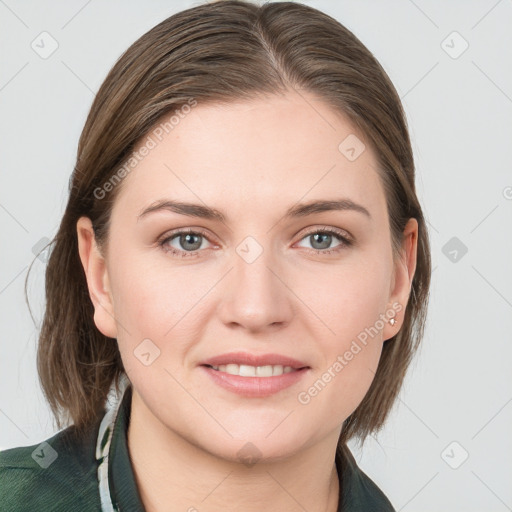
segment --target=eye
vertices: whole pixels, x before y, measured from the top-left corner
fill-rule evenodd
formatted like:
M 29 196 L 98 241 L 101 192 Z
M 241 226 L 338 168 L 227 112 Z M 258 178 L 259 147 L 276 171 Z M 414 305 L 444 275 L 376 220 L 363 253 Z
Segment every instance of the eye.
M 199 256 L 200 251 L 205 249 L 204 242 L 210 240 L 205 232 L 201 230 L 188 228 L 189 229 L 183 229 L 164 235 L 163 239 L 158 242 L 158 245 L 165 251 L 182 258 Z M 338 252 L 352 245 L 353 241 L 349 237 L 344 231 L 333 228 L 318 229 L 310 231 L 303 236 L 301 240 L 309 239 L 312 246 L 310 250 L 316 254 L 320 254 L 325 255 Z M 338 240 L 338 245 L 331 249 L 333 238 Z
M 324 229 L 317 229 L 306 234 L 300 241 L 308 239 L 312 246 L 312 251 L 316 254 L 321 254 L 325 255 L 341 251 L 346 247 L 350 247 L 353 243 L 346 233 L 340 230 L 333 228 L 326 228 Z M 338 240 L 340 243 L 332 249 L 331 246 L 333 238 Z
M 204 249 L 203 242 L 208 239 L 205 232 L 200 230 L 186 229 L 172 233 L 170 236 L 166 236 L 157 243 L 165 251 L 180 257 L 194 257 L 199 255 L 198 251 Z

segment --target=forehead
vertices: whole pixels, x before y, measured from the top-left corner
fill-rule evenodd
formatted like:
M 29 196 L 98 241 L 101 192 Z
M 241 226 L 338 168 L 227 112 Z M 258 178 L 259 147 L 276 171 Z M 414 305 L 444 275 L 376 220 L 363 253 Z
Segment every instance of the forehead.
M 377 171 L 376 157 L 363 136 L 347 118 L 311 94 L 290 92 L 285 95 L 224 104 L 198 104 L 185 111 L 164 116 L 134 150 L 140 154 L 144 145 L 150 148 L 124 180 L 114 210 L 122 209 L 138 215 L 143 208 L 154 201 L 167 198 L 204 203 L 213 206 L 223 203 L 223 210 L 232 210 L 235 216 L 241 212 L 262 213 L 274 207 L 290 206 L 299 201 L 309 201 L 318 198 L 327 199 L 345 196 L 356 202 L 363 202 L 375 209 L 382 208 L 385 200 Z

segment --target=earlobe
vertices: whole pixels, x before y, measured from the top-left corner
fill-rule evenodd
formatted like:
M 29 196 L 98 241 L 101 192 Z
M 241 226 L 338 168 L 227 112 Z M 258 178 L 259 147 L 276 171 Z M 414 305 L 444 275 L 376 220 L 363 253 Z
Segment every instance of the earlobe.
M 383 340 L 386 340 L 396 335 L 400 329 L 403 321 L 409 297 L 416 268 L 417 260 L 418 224 L 416 218 L 411 218 L 407 223 L 403 232 L 402 247 L 400 255 L 395 264 L 389 303 L 392 304 L 395 311 L 394 322 L 388 321 L 383 333 Z
M 110 288 L 110 284 L 106 262 L 97 245 L 91 221 L 88 217 L 81 217 L 77 222 L 77 233 L 79 254 L 85 274 L 90 297 L 95 309 L 94 317 L 94 321 L 99 331 L 107 337 L 117 338 L 117 328 L 114 315 L 113 300 Z

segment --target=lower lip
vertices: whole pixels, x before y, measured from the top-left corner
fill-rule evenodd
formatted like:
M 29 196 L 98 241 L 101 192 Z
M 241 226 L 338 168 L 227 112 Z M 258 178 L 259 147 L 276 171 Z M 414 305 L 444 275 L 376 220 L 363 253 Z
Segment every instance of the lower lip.
M 240 395 L 248 397 L 265 397 L 274 394 L 291 386 L 301 380 L 310 368 L 304 368 L 277 376 L 269 377 L 245 377 L 234 375 L 219 371 L 207 366 L 200 366 L 212 379 L 215 383 L 227 390 Z

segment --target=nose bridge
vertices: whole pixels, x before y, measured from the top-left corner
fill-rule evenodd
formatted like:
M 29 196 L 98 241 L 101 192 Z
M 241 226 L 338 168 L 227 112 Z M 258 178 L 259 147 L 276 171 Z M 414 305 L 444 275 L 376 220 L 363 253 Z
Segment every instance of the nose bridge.
M 253 236 L 247 236 L 236 248 L 236 257 L 234 257 L 235 273 L 237 288 L 242 292 L 245 286 L 246 294 L 263 293 L 268 293 L 276 285 L 273 278 L 274 276 L 270 271 L 274 258 L 268 245 L 264 246 L 257 241 Z
M 267 240 L 264 246 L 263 236 L 248 235 L 235 248 L 233 252 L 233 270 L 228 287 L 225 291 L 222 308 L 224 317 L 224 321 L 244 325 L 251 329 L 260 329 L 275 323 L 286 323 L 290 320 L 291 310 L 290 299 L 288 289 L 278 277 L 279 271 L 275 256 L 272 252 L 272 244 Z

